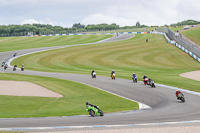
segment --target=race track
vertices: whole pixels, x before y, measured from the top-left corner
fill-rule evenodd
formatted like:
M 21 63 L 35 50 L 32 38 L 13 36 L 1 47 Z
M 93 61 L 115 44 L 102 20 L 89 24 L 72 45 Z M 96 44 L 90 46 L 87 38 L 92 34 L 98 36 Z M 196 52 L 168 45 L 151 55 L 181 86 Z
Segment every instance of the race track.
M 175 96 L 175 90 L 158 84 L 156 88 L 152 88 L 148 86 L 145 86 L 142 82 L 134 83 L 130 80 L 121 79 L 111 80 L 110 77 L 101 77 L 97 75 L 97 79 L 92 79 L 90 75 L 89 75 L 58 73 L 41 72 L 31 71 L 26 70 L 22 72 L 19 70 L 13 72 L 11 67 L 6 71 L 0 68 L 0 72 L 18 73 L 20 74 L 33 75 L 52 77 L 69 80 L 75 81 L 90 85 L 106 91 L 108 91 L 121 96 L 143 103 L 152 107 L 149 110 L 133 111 L 118 113 L 113 113 L 107 114 L 103 117 L 90 117 L 89 115 L 65 117 L 59 117 L 37 118 L 18 118 L 0 119 L 0 130 L 6 130 L 25 131 L 50 130 L 62 129 L 65 130 L 70 130 L 73 128 L 81 128 L 85 128 L 85 126 L 94 126 L 100 128 L 106 125 L 131 126 L 139 126 L 145 123 L 155 123 L 159 124 L 167 122 L 177 122 L 186 123 L 190 121 L 190 123 L 200 124 L 200 103 L 199 105 L 200 97 L 198 94 L 184 93 L 187 102 L 183 103 L 177 100 Z M 18 56 L 21 55 L 32 52 L 44 50 L 48 50 L 57 48 L 70 47 L 75 45 L 70 45 L 66 46 L 60 46 L 48 48 L 40 48 L 23 50 L 7 52 L 0 53 L 0 62 L 7 61 L 11 58 L 14 52 L 17 52 Z M 102 41 L 100 42 L 112 42 L 130 38 L 134 36 L 130 34 L 123 34 L 123 35 Z

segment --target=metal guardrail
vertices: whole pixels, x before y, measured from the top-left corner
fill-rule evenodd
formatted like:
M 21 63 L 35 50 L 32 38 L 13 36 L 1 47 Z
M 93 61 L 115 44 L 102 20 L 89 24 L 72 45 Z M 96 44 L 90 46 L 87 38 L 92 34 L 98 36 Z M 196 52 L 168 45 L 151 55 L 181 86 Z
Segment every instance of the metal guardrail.
M 173 32 L 168 28 L 159 28 L 155 29 L 159 32 L 163 32 L 167 34 L 166 35 L 170 38 L 168 39 L 173 40 L 180 45 L 186 49 L 194 54 L 199 58 L 200 58 L 200 48 L 194 44 L 188 41 L 187 40 L 184 36 L 179 33 L 177 34 Z

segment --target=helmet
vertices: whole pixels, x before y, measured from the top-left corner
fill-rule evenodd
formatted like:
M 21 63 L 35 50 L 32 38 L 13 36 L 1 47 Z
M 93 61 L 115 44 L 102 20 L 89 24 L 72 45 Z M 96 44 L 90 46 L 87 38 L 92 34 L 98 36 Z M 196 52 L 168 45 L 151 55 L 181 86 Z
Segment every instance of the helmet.
M 134 72 L 133 74 L 135 74 Z
M 86 105 L 90 104 L 88 103 L 90 102 L 86 102 Z

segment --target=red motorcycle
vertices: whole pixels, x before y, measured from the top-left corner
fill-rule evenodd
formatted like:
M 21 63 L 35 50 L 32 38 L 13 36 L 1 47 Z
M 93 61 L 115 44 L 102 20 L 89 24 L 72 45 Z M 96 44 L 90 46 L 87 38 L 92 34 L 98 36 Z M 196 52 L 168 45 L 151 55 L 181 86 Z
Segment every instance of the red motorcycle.
M 4 64 L 4 69 L 5 71 L 8 67 L 7 63 L 5 66 Z
M 149 78 L 145 78 L 144 80 L 143 78 L 144 85 L 147 85 L 148 79 Z

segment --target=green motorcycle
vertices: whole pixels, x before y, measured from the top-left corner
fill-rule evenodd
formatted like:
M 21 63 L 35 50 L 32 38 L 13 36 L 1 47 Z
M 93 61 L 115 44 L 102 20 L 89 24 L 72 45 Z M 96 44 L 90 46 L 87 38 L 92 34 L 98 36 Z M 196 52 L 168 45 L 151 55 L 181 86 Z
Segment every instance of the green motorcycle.
M 4 67 L 5 63 L 4 61 L 1 65 L 1 67 Z
M 86 112 L 87 110 L 92 117 L 97 116 L 104 116 L 103 110 L 102 112 L 101 110 L 96 107 L 98 106 L 93 105 L 95 106 L 87 105 L 86 108 Z

